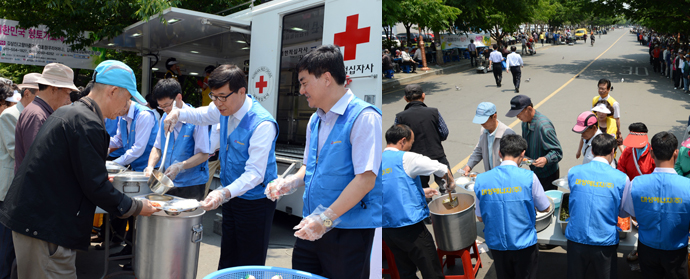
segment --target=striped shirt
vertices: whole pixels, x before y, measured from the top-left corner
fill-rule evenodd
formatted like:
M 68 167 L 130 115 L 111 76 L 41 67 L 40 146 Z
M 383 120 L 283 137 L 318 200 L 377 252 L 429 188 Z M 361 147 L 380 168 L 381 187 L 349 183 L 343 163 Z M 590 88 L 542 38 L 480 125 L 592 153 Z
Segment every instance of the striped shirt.
M 537 111 L 536 112 L 531 122 L 528 123 L 522 122 L 522 137 L 527 141 L 528 145 L 525 156 L 536 160 L 541 157 L 547 158 L 547 164 L 542 168 L 537 168 L 530 164 L 530 168 L 538 177 L 543 178 L 553 174 L 559 169 L 558 162 L 563 158 L 563 153 L 553 125 L 549 119 Z

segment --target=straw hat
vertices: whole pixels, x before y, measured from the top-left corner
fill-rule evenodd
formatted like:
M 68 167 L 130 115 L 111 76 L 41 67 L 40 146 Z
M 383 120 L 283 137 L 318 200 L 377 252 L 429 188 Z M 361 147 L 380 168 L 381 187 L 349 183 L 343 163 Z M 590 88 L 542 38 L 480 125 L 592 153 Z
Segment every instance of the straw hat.
M 76 91 L 79 89 L 73 84 L 74 74 L 72 69 L 62 64 L 56 63 L 50 63 L 45 66 L 41 77 L 36 80 L 36 83 L 46 85 L 52 86 L 60 88 L 68 88 Z

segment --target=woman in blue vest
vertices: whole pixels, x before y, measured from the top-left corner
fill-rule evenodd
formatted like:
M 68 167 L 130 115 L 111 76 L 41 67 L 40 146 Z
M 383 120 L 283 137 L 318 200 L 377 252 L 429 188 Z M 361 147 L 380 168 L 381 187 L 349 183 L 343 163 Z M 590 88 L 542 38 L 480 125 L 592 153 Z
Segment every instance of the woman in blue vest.
M 550 204 L 537 177 L 532 171 L 524 169 L 518 167 L 518 163 L 523 160 L 528 143 L 520 135 L 504 135 L 500 142 L 500 156 L 503 160 L 500 166 L 477 176 L 474 189 L 477 199 L 475 213 L 479 221 L 485 223 L 484 231 L 486 243 L 491 251 L 496 269 L 497 278 L 530 278 L 535 279 L 538 263 L 537 235 L 535 226 L 536 218 L 535 206 L 540 212 L 549 212 Z
M 625 191 L 630 192 L 630 181 L 626 174 L 614 168 L 610 164 L 614 158 L 614 154 L 617 144 L 616 138 L 609 134 L 599 134 L 592 139 L 591 147 L 592 153 L 595 157 L 588 163 L 575 166 L 569 170 L 568 177 L 571 193 L 569 199 L 569 222 L 565 234 L 567 239 L 568 279 L 587 278 L 587 269 L 590 265 L 600 279 L 617 278 L 617 250 L 619 239 L 617 228 L 618 216 L 627 217 L 621 202 Z M 573 129 L 576 133 L 596 126 L 595 120 L 590 126 L 586 126 L 579 122 Z
M 118 157 L 112 161 L 123 166 L 130 165 L 132 170 L 137 171 L 142 171 L 146 168 L 151 150 L 154 144 L 158 130 L 158 124 L 153 110 L 130 100 L 118 119 L 120 119 L 116 134 L 110 138 L 109 148 L 118 148 L 124 152 Z
M 203 200 L 205 192 L 205 184 L 209 176 L 207 163 L 210 146 L 208 131 L 208 126 L 201 126 L 180 122 L 174 128 L 170 136 L 165 158 L 165 162 L 161 162 L 165 170 L 165 174 L 173 181 L 175 188 L 171 189 L 167 194 L 184 198 Z M 187 104 L 183 104 L 180 85 L 175 79 L 163 79 L 158 82 L 153 89 L 153 93 L 161 109 L 168 113 L 172 110 L 174 100 L 178 109 L 192 108 Z M 159 129 L 154 144 L 154 148 L 151 152 L 145 174 L 148 175 L 159 162 L 162 152 L 165 147 L 166 135 L 163 125 L 159 125 Z M 161 118 L 165 120 L 165 113 Z
M 652 139 L 651 144 L 653 154 L 655 158 L 656 167 L 653 173 L 638 176 L 633 179 L 630 192 L 624 198 L 624 211 L 637 219 L 639 226 L 638 232 L 639 238 L 638 252 L 641 272 L 645 278 L 688 278 L 687 250 L 688 242 L 688 229 L 690 225 L 690 179 L 677 174 L 673 167 L 678 155 L 678 141 L 674 135 L 665 131 L 656 134 Z
M 224 204 L 222 211 L 223 216 L 221 249 L 219 269 L 248 265 L 264 265 L 266 260 L 270 231 L 276 206 L 275 202 L 270 200 L 263 194 L 267 184 L 277 177 L 277 167 L 275 155 L 275 145 L 278 133 L 277 123 L 270 113 L 257 102 L 255 98 L 247 94 L 247 82 L 243 70 L 235 65 L 226 64 L 218 67 L 209 75 L 208 84 L 211 91 L 209 96 L 213 102 L 209 106 L 194 109 L 172 110 L 164 121 L 166 131 L 183 121 L 190 124 L 209 125 L 220 123 L 220 143 L 221 187 L 210 192 L 201 205 L 206 210 L 213 210 Z
M 433 278 L 440 279 L 444 277 L 440 262 L 436 252 L 434 240 L 423 221 L 430 213 L 425 199 L 439 194 L 438 190 L 431 188 L 422 188 L 420 176 L 433 174 L 438 177 L 450 178 L 449 191 L 453 190 L 454 183 L 448 167 L 444 164 L 425 156 L 409 151 L 414 141 L 414 134 L 409 126 L 402 124 L 398 124 L 391 127 L 386 133 L 387 146 L 382 155 L 382 178 L 384 202 L 383 207 L 383 239 L 393 254 L 401 278 L 416 278 L 416 273 L 419 268 L 423 278 Z
M 345 85 L 346 76 L 343 57 L 338 47 L 333 45 L 323 45 L 304 56 L 297 64 L 298 78 L 301 85 L 300 94 L 306 97 L 309 106 L 318 110 L 312 116 L 307 127 L 307 137 L 304 158 L 304 164 L 296 174 L 278 180 L 267 187 L 266 195 L 273 200 L 297 187 L 305 186 L 303 198 L 303 220 L 296 228 L 297 240 L 293 251 L 292 268 L 309 272 L 329 278 L 369 278 L 371 253 L 376 228 L 382 227 L 382 187 L 380 174 L 382 142 L 381 111 L 373 105 L 358 98 Z

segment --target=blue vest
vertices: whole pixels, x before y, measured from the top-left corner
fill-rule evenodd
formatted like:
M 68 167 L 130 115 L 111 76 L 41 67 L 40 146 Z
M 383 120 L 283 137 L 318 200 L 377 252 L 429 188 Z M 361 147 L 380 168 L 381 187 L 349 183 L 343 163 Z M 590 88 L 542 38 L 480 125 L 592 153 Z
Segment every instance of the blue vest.
M 116 135 L 120 120 L 123 120 L 122 117 L 117 117 L 115 120 L 107 118 L 105 120 L 106 129 L 110 137 L 115 137 Z M 110 155 L 107 156 L 116 158 L 121 156 L 125 153 L 125 149 L 123 148 L 119 148 L 108 154 Z M 125 130 L 122 131 L 126 131 L 126 128 Z
M 246 163 L 249 157 L 250 140 L 255 130 L 262 122 L 267 121 L 273 123 L 276 129 L 276 135 L 273 140 L 269 154 L 263 181 L 252 189 L 238 197 L 247 200 L 257 200 L 267 197 L 264 193 L 266 184 L 277 178 L 277 167 L 275 155 L 275 146 L 278 134 L 278 127 L 277 123 L 270 113 L 266 110 L 250 95 L 247 95 L 251 98 L 252 104 L 250 109 L 245 115 L 234 130 L 228 136 L 228 122 L 229 116 L 220 116 L 220 146 L 221 178 L 221 182 L 223 186 L 229 185 L 235 180 L 239 178 L 245 171 Z
M 154 118 L 154 126 L 150 132 L 149 138 L 143 154 L 138 158 L 130 163 L 131 167 L 134 171 L 143 171 L 147 166 L 150 153 L 155 141 L 158 128 L 158 122 L 152 110 L 139 104 L 135 104 L 134 109 L 134 116 L 128 132 L 127 127 L 127 121 L 123 119 L 119 122 L 121 134 L 120 134 L 123 144 L 122 150 L 126 151 L 132 148 L 135 142 L 136 134 L 136 122 L 140 113 L 150 113 Z
M 565 235 L 568 240 L 582 244 L 598 246 L 609 246 L 618 244 L 619 240 L 617 226 L 620 205 L 627 178 L 626 174 L 604 163 L 596 161 L 582 165 L 578 165 L 570 169 L 568 177 L 571 193 L 569 199 L 569 223 L 566 229 Z
M 176 138 L 172 133 L 171 135 L 164 165 L 165 169 L 177 162 L 182 162 L 195 155 L 194 150 L 195 146 L 194 135 L 194 131 L 196 126 L 188 123 L 182 123 L 182 127 Z M 208 181 L 209 174 L 208 167 L 208 160 L 196 166 L 182 171 L 181 171 L 173 181 L 175 187 L 183 187 L 194 186 L 204 184 Z M 166 139 L 164 127 L 161 123 L 159 126 L 161 149 L 165 148 L 165 141 Z M 162 122 L 167 117 L 167 112 L 161 118 Z M 202 129 L 208 129 L 204 125 Z
M 532 193 L 533 172 L 513 166 L 500 166 L 477 176 L 474 190 L 480 206 L 481 216 L 485 225 L 484 231 L 486 244 L 490 249 L 502 251 L 524 249 L 537 243 L 537 235 L 535 226 L 536 214 Z
M 403 165 L 403 157 L 406 152 L 388 150 L 383 152 L 382 159 L 382 166 L 383 204 L 383 228 L 397 228 L 412 225 L 420 222 L 430 214 L 425 197 L 419 176 L 413 179 L 405 172 Z
M 673 173 L 653 173 L 637 176 L 634 180 L 631 191 L 633 205 L 639 228 L 639 241 L 649 247 L 661 250 L 677 250 L 688 246 L 688 229 L 690 225 L 690 179 Z
M 309 216 L 319 205 L 329 207 L 337 199 L 345 188 L 355 178 L 354 167 L 352 161 L 352 146 L 350 140 L 350 135 L 354 122 L 363 109 L 370 107 L 380 114 L 380 110 L 374 106 L 354 96 L 343 115 L 338 116 L 333 128 L 323 146 L 320 155 L 318 151 L 318 135 L 320 119 L 316 113 L 312 116 L 310 144 L 307 162 L 305 180 L 305 191 L 303 197 L 303 217 Z M 338 218 L 342 221 L 335 227 L 343 229 L 359 229 L 376 228 L 382 226 L 382 193 L 381 168 L 377 174 L 374 188 L 362 198 L 360 202 Z

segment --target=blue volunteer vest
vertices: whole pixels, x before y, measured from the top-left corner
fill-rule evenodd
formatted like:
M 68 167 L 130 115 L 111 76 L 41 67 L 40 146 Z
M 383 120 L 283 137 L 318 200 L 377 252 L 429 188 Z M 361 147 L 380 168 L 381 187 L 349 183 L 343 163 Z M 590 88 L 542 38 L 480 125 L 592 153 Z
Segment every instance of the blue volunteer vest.
M 486 243 L 490 249 L 502 251 L 524 249 L 537 243 L 537 235 L 535 227 L 536 213 L 532 194 L 533 172 L 513 166 L 503 165 L 478 175 L 476 179 L 474 190 L 480 206 L 481 216 L 485 225 L 484 231 Z
M 634 180 L 631 191 L 633 205 L 639 228 L 639 242 L 653 248 L 663 250 L 675 250 L 687 247 L 688 243 L 688 230 L 690 223 L 690 179 L 681 176 L 674 173 L 654 173 L 637 176 Z
M 328 207 L 337 199 L 345 188 L 355 177 L 352 159 L 352 146 L 350 140 L 350 135 L 354 122 L 363 109 L 370 107 L 380 114 L 380 110 L 374 106 L 354 96 L 343 115 L 338 116 L 333 128 L 323 146 L 319 155 L 318 150 L 318 134 L 320 122 L 320 117 L 315 112 L 312 117 L 310 142 L 306 168 L 305 181 L 305 191 L 303 197 L 303 217 L 309 216 L 319 205 Z M 376 228 L 382 226 L 382 193 L 381 168 L 377 174 L 374 188 L 362 198 L 361 202 L 339 217 L 341 221 L 336 227 L 343 229 L 359 229 Z
M 228 136 L 228 122 L 229 116 L 220 116 L 220 148 L 219 157 L 221 164 L 221 182 L 223 186 L 229 185 L 241 176 L 245 171 L 246 163 L 249 157 L 250 140 L 255 130 L 262 122 L 267 121 L 274 124 L 276 131 L 276 135 L 272 142 L 267 163 L 263 182 L 238 197 L 247 200 L 257 200 L 267 197 L 264 193 L 265 187 L 268 183 L 277 178 L 277 167 L 275 155 L 275 146 L 278 134 L 278 127 L 277 123 L 270 113 L 261 106 L 251 95 L 246 95 L 251 98 L 252 105 L 249 111 L 245 115 L 234 130 Z
M 117 117 L 115 120 L 107 118 L 105 120 L 106 129 L 110 137 L 115 137 L 116 135 L 120 120 L 123 120 L 122 117 Z M 116 158 L 121 156 L 125 153 L 125 149 L 123 148 L 119 148 L 108 154 L 109 157 L 113 157 Z M 125 131 L 127 130 L 122 130 Z
M 165 169 L 177 162 L 182 162 L 195 155 L 194 150 L 195 146 L 194 135 L 194 131 L 196 126 L 188 123 L 182 123 L 182 127 L 176 138 L 172 133 L 171 135 L 166 157 L 164 164 Z M 173 180 L 175 187 L 183 187 L 194 186 L 204 184 L 208 181 L 209 174 L 208 167 L 208 160 L 196 166 L 182 171 Z M 166 139 L 164 125 L 160 124 L 159 129 L 161 149 L 165 148 L 165 143 Z M 167 117 L 167 112 L 161 118 L 161 122 Z M 202 130 L 207 126 L 203 126 Z
M 403 157 L 406 152 L 402 151 L 385 150 L 382 155 L 382 166 L 383 204 L 383 228 L 397 228 L 412 225 L 420 222 L 425 218 L 429 216 L 430 212 L 428 208 L 419 176 L 413 179 L 405 172 L 403 165 Z
M 155 141 L 158 128 L 158 122 L 152 110 L 144 106 L 135 103 L 134 110 L 134 116 L 129 130 L 127 130 L 127 121 L 123 119 L 119 124 L 120 125 L 121 137 L 123 144 L 123 148 L 119 149 L 126 151 L 132 148 L 135 142 L 136 134 L 136 122 L 140 113 L 150 113 L 154 118 L 154 126 L 150 132 L 149 138 L 144 152 L 140 157 L 130 163 L 131 168 L 135 171 L 143 171 L 148 165 L 148 161 L 150 153 Z
M 571 193 L 569 199 L 569 210 L 570 216 L 565 235 L 568 240 L 582 244 L 600 246 L 609 246 L 618 244 L 619 240 L 617 226 L 619 210 L 626 181 L 626 174 L 604 163 L 595 161 L 589 163 L 576 166 L 570 169 L 568 177 Z

